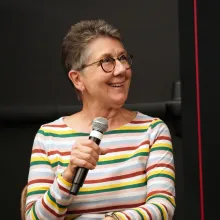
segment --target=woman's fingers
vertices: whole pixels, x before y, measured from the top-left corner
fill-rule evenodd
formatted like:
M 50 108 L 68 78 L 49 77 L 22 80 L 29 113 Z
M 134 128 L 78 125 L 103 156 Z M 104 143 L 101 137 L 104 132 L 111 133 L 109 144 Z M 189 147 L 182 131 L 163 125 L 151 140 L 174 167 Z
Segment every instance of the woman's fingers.
M 78 167 L 83 167 L 91 170 L 95 168 L 96 164 L 95 162 L 95 166 L 93 162 L 93 164 L 85 160 L 81 159 L 77 157 L 74 157 L 70 159 L 71 164 L 73 164 L 77 166 Z
M 107 148 L 100 148 L 100 155 L 104 155 L 110 152 L 108 151 L 111 149 Z
M 99 159 L 99 155 L 103 155 L 109 152 L 109 149 L 103 148 L 101 148 L 95 143 L 91 140 L 87 139 L 88 140 L 83 140 L 76 142 L 75 143 L 72 148 L 69 165 L 63 174 L 64 179 L 65 179 L 70 182 L 71 182 L 74 175 L 77 167 L 83 167 L 90 170 L 96 169 L 95 168 Z
M 103 155 L 107 153 L 108 151 L 108 149 L 100 148 L 96 143 L 91 140 L 87 139 L 88 140 L 82 140 L 79 142 L 77 142 L 73 145 L 70 159 L 70 163 L 72 167 L 72 168 L 79 167 L 84 167 L 90 169 L 94 169 L 99 159 L 99 155 Z
M 89 160 L 91 156 L 92 157 L 97 161 L 98 161 L 99 157 L 99 150 L 95 150 L 90 146 L 86 146 L 81 144 L 77 146 L 74 146 L 73 149 L 72 153 L 73 152 L 74 152 L 76 156 L 80 153 L 81 153 L 80 155 L 86 154 L 84 155 L 84 159 L 86 159 L 88 157 Z M 74 150 L 75 147 L 76 150 Z
M 83 161 L 87 162 L 93 165 L 94 166 L 96 166 L 97 160 L 98 162 L 98 158 L 99 156 L 94 152 L 90 153 L 79 151 L 73 151 L 71 156 L 73 157 L 70 157 L 74 160 L 78 158 L 79 159 Z M 75 160 L 74 163 L 76 164 Z M 78 166 L 80 165 L 78 164 L 77 164 Z M 93 156 L 94 155 L 96 156 Z

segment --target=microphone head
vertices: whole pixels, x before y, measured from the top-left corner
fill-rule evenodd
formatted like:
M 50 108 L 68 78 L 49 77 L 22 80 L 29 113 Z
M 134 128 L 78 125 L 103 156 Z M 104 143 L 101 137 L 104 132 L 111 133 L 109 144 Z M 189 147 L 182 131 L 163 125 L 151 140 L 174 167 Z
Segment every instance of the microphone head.
M 106 132 L 108 128 L 108 120 L 106 118 L 100 117 L 95 118 L 92 122 L 92 129 L 95 130 L 96 130 L 102 133 Z

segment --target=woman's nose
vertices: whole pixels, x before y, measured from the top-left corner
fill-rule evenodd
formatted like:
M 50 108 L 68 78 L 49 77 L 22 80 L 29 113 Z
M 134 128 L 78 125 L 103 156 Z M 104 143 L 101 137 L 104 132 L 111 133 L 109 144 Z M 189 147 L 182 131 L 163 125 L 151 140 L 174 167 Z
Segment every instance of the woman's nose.
M 115 67 L 113 73 L 113 75 L 116 75 L 114 76 L 118 75 L 125 74 L 126 70 L 126 69 L 122 63 L 118 60 L 114 61 L 116 62 Z

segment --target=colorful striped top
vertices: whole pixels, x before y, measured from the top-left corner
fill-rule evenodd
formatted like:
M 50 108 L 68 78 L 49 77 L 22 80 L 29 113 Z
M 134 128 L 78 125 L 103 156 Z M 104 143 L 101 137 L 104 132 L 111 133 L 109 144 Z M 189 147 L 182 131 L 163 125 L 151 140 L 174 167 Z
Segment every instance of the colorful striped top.
M 60 173 L 67 167 L 72 146 L 77 139 L 88 139 L 90 133 L 80 133 L 67 126 L 64 122 L 62 117 L 52 122 L 41 126 L 35 137 L 32 150 L 28 180 L 28 190 L 26 204 L 26 213 L 27 219 L 34 219 L 52 220 L 56 219 L 99 220 L 103 219 L 105 214 L 113 211 L 121 220 L 136 220 L 141 219 L 158 220 L 162 219 L 169 220 L 173 218 L 175 207 L 175 174 L 172 143 L 170 133 L 168 127 L 161 119 L 148 116 L 138 112 L 136 118 L 127 124 L 114 130 L 107 131 L 103 136 L 100 146 L 104 148 L 110 148 L 110 152 L 105 155 L 101 155 L 95 169 L 89 171 L 83 186 L 80 190 L 77 196 L 70 194 L 71 184 L 63 179 Z

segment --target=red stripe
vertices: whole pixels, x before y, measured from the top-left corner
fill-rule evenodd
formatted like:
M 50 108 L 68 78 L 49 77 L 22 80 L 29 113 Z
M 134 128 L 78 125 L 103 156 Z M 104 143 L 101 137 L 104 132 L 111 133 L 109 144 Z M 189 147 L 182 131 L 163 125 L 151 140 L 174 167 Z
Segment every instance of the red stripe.
M 202 149 L 201 132 L 201 128 L 200 103 L 200 97 L 199 78 L 199 64 L 198 45 L 198 28 L 197 9 L 197 2 L 198 1 L 194 0 L 194 32 L 195 52 L 195 62 L 196 82 L 196 94 L 197 114 L 197 129 L 198 135 L 198 153 L 199 167 L 199 171 L 200 191 L 200 208 L 201 220 L 204 220 L 204 204 L 203 185 L 203 181 L 202 162 Z
M 26 207 L 25 212 L 26 212 L 33 206 L 34 202 L 29 203 Z
M 146 141 L 145 141 L 138 145 L 138 146 L 125 147 L 110 149 L 109 148 L 108 153 L 113 152 L 118 152 L 122 151 L 135 150 L 139 148 L 139 147 L 143 145 L 150 144 L 149 140 L 148 140 Z
M 50 151 L 48 152 L 48 156 L 49 156 L 53 155 L 58 154 L 62 156 L 68 156 L 72 153 L 70 151 L 66 152 L 61 152 L 57 150 L 55 151 Z
M 141 124 L 151 122 L 154 120 L 150 119 L 152 120 L 139 121 L 131 121 L 130 124 Z
M 170 192 L 163 190 L 155 190 L 157 191 L 153 191 L 149 193 L 148 194 L 147 196 L 149 197 L 153 195 L 160 194 L 162 193 L 168 195 L 173 196 Z
M 123 213 L 125 215 L 128 220 L 132 220 L 131 219 L 126 213 L 122 212 L 120 213 Z
M 168 208 L 163 204 L 162 204 L 166 210 L 168 213 Z
M 154 140 L 153 144 L 158 140 L 166 140 L 171 141 L 171 137 L 165 136 L 159 136 Z
M 136 176 L 145 174 L 145 171 L 139 171 L 137 172 L 124 175 L 111 177 L 107 178 L 92 180 L 85 180 L 85 182 L 86 184 L 97 183 L 105 182 L 110 181 L 118 180 L 128 178 L 134 177 Z
M 51 185 L 54 181 L 53 180 L 43 179 L 36 179 L 29 181 L 28 184 L 29 185 L 36 183 L 51 183 Z
M 132 208 L 140 206 L 146 203 L 144 201 L 143 203 L 133 204 L 123 205 L 115 206 L 111 206 L 105 207 L 94 209 L 87 209 L 86 211 L 87 213 L 96 212 L 105 211 L 107 212 L 113 210 L 118 210 L 124 208 L 122 209 L 128 208 Z M 80 209 L 82 210 L 67 211 L 67 214 L 83 214 L 85 213 L 85 209 Z
M 155 139 L 157 140 L 167 140 L 171 141 L 171 137 L 165 136 L 160 136 Z
M 172 169 L 174 171 L 175 170 L 173 166 L 168 164 L 163 163 L 160 163 L 153 165 L 147 168 L 146 171 L 146 172 L 150 172 L 148 171 L 150 170 L 157 167 L 164 167 Z
M 47 205 L 44 201 L 42 197 L 42 203 L 45 209 L 47 209 L 50 213 L 59 218 L 63 217 L 67 214 L 66 213 L 62 214 L 63 215 L 58 214 L 53 210 L 49 207 Z
M 46 154 L 46 152 L 44 150 L 40 149 L 34 149 L 32 150 L 32 154 L 35 153 L 41 153 Z
M 60 125 L 46 124 L 41 127 L 55 127 L 66 128 L 68 126 L 64 124 Z
M 67 193 L 69 193 L 71 192 L 58 183 L 58 185 L 59 189 Z
M 145 208 L 144 207 L 140 207 L 145 210 L 150 218 L 150 220 L 154 220 L 153 219 L 150 212 Z

